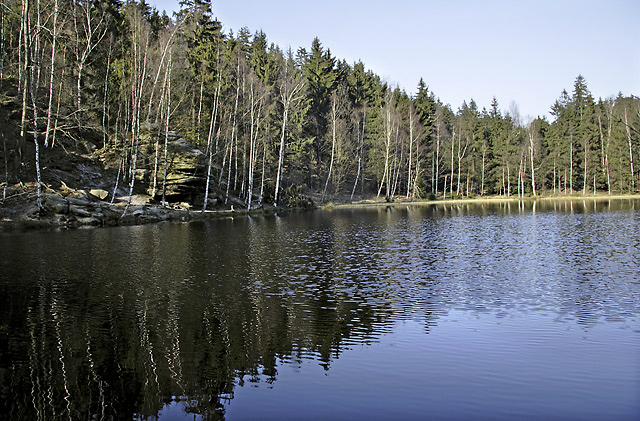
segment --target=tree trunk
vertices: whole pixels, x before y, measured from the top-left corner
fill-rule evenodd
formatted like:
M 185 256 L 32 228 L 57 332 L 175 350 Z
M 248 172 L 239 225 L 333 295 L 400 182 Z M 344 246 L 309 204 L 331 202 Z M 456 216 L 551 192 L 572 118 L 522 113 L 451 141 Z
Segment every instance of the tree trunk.
M 281 133 L 281 137 L 279 153 L 278 165 L 274 198 L 274 207 L 276 207 L 278 203 L 278 197 L 280 186 L 280 182 L 283 163 L 284 158 L 285 144 L 285 134 L 286 126 L 288 115 L 288 107 L 285 105 L 283 112 L 283 116 Z
M 570 168 L 569 183 L 570 193 L 573 193 L 573 134 L 571 131 L 570 136 Z
M 258 207 L 262 206 L 263 201 L 264 187 L 265 169 L 266 159 L 266 138 L 267 134 L 269 131 L 269 126 L 267 123 L 267 127 L 263 138 L 263 148 L 262 165 L 261 180 L 260 191 L 258 201 Z
M 40 155 L 38 136 L 38 113 L 36 101 L 37 95 L 37 91 L 39 82 L 36 77 L 38 63 L 37 59 L 38 33 L 39 29 L 37 26 L 33 35 L 36 39 L 32 40 L 34 47 L 27 50 L 25 53 L 31 55 L 29 75 L 24 75 L 29 78 L 29 88 L 28 86 L 33 112 L 33 137 L 35 149 L 36 184 L 37 188 L 37 205 L 40 210 L 43 210 L 41 195 L 41 178 Z M 28 8 L 26 10 L 28 14 Z M 28 40 L 30 37 L 26 37 Z
M 510 191 L 511 193 L 510 186 L 510 169 L 508 160 L 506 164 L 507 170 L 507 197 L 510 197 Z
M 635 191 L 635 175 L 634 168 L 633 153 L 632 138 L 629 124 L 628 122 L 627 109 L 625 106 L 625 123 L 628 142 L 629 150 L 630 165 L 631 175 L 631 191 Z
M 412 116 L 411 109 L 409 109 L 409 150 L 408 165 L 407 184 L 406 199 L 409 199 L 411 187 L 412 180 L 411 176 L 412 164 L 413 128 L 413 120 Z
M 448 174 L 445 174 L 444 186 L 443 195 L 443 199 L 446 200 L 447 188 L 447 182 Z
M 4 156 L 5 178 L 5 182 L 3 188 L 3 200 L 7 199 L 6 198 L 7 188 L 9 183 L 8 162 L 7 150 L 6 143 L 6 139 L 4 133 L 0 133 L 1 138 L 2 136 L 3 144 Z
M 337 97 L 334 95 L 332 98 L 331 110 L 332 128 L 332 145 L 330 163 L 329 169 L 323 192 L 322 198 L 322 202 L 324 202 L 327 189 L 332 173 L 333 166 L 334 162 L 336 142 L 336 134 L 337 112 Z
M 225 204 L 228 203 L 230 187 L 232 168 L 233 154 L 234 138 L 237 146 L 237 116 L 238 104 L 240 88 L 240 64 L 238 59 L 237 74 L 237 82 L 235 102 L 232 127 L 230 152 L 229 159 L 229 168 L 228 175 L 225 198 Z M 236 169 L 237 167 L 237 154 L 236 155 Z M 235 189 L 235 183 L 234 185 L 234 191 Z
M 30 32 L 29 13 L 29 0 L 23 0 L 22 6 L 21 27 L 21 38 L 22 42 L 19 47 L 20 52 L 23 54 L 23 61 L 20 62 L 19 67 L 23 78 L 19 81 L 19 85 L 22 84 L 22 109 L 19 146 L 18 153 L 22 155 L 26 133 L 27 102 L 28 100 L 27 92 L 29 57 Z
M 133 88 L 132 109 L 132 132 L 135 143 L 133 153 L 131 177 L 129 189 L 129 195 L 127 204 L 121 218 L 124 217 L 130 206 L 133 194 L 135 183 L 135 176 L 137 163 L 140 134 L 140 118 L 141 102 L 144 89 L 144 84 L 146 77 L 146 67 L 149 42 L 149 36 L 146 37 L 143 55 L 140 61 L 140 55 L 138 42 L 142 34 L 140 28 L 137 28 L 137 22 L 134 22 L 133 37 L 132 37 L 134 49 L 133 60 L 134 58 L 134 67 L 132 84 Z
M 589 141 L 587 135 L 584 135 L 583 141 L 584 143 L 584 165 L 583 186 L 583 195 L 586 195 L 587 189 L 588 166 L 588 147 Z
M 154 168 L 152 177 L 153 181 L 151 197 L 155 198 L 157 191 L 157 177 L 159 162 L 159 144 L 160 138 L 158 135 L 156 138 L 154 154 Z M 162 114 L 161 107 L 162 109 L 163 102 L 168 100 L 166 96 L 167 94 L 167 88 L 169 73 L 169 69 L 167 65 L 164 76 L 163 83 L 161 94 L 161 98 L 159 106 L 158 114 Z M 147 118 L 148 122 L 150 112 L 148 110 Z M 166 119 L 168 122 L 168 114 Z M 166 136 L 165 141 L 166 143 Z
M 202 211 L 204 213 L 207 207 L 209 195 L 210 182 L 211 170 L 213 151 L 211 147 L 211 143 L 212 137 L 215 132 L 215 128 L 217 120 L 217 111 L 219 100 L 221 85 L 221 70 L 218 64 L 218 84 L 215 92 L 209 130 L 207 140 L 208 161 L 207 168 L 207 172 L 205 189 L 205 193 Z M 219 65 L 220 52 L 218 44 L 217 49 L 217 60 Z
M 200 137 L 201 119 L 202 105 L 203 101 L 204 83 L 204 74 L 201 78 L 198 107 L 197 117 L 196 128 L 196 135 L 199 142 Z M 206 153 L 210 152 L 207 149 Z
M 486 151 L 486 147 L 483 146 L 482 160 L 482 164 L 481 187 L 480 195 L 483 196 L 484 194 L 485 173 L 485 165 Z
M 387 110 L 386 138 L 385 159 L 384 170 L 377 196 L 379 197 L 381 193 L 382 189 L 384 185 L 385 179 L 387 180 L 387 197 L 389 197 L 390 192 L 390 188 L 389 177 L 390 179 L 389 170 L 389 156 L 390 152 L 391 132 L 392 132 L 391 125 L 391 121 L 390 110 Z
M 5 17 L 4 0 L 0 5 L 1 10 L 0 11 L 0 90 L 3 86 L 4 74 L 4 68 L 5 46 L 5 32 L 4 28 L 5 24 Z
M 534 157 L 535 153 L 534 144 L 534 129 L 533 122 L 529 130 L 529 139 L 530 143 L 529 147 L 531 164 L 531 181 L 532 191 L 534 198 L 536 195 L 536 187 L 535 172 Z
M 164 141 L 164 160 L 163 158 L 164 168 L 162 190 L 162 207 L 166 207 L 166 190 L 167 168 L 168 144 L 168 140 L 169 126 L 171 111 L 171 75 L 172 65 L 171 52 L 169 56 L 168 67 L 167 86 L 166 101 L 167 105 L 166 110 L 165 138 Z
M 358 155 L 357 162 L 358 160 L 357 172 L 355 180 L 350 199 L 350 201 L 353 201 L 354 194 L 357 186 L 361 171 L 361 164 L 364 145 L 365 128 L 366 116 L 366 110 L 363 110 L 362 123 L 362 129 L 361 136 L 359 129 L 358 132 L 359 136 Z
M 454 128 L 454 130 L 452 138 L 451 155 L 451 165 L 450 186 L 450 197 L 453 198 L 453 188 L 454 168 L 454 151 L 456 134 Z
M 439 173 L 439 153 L 441 141 L 440 136 L 440 125 L 437 121 L 436 130 L 436 144 L 435 177 L 435 197 L 437 198 L 438 193 Z
M 57 34 L 58 1 L 59 0 L 54 0 L 53 25 L 52 35 L 51 54 L 51 63 L 50 70 L 49 91 L 48 106 L 47 115 L 47 122 L 45 136 L 44 146 L 47 147 L 49 146 L 49 138 L 51 126 L 52 101 L 53 95 L 54 75 Z M 104 126 L 103 129 L 104 132 Z
M 251 124 L 250 131 L 249 154 L 248 185 L 246 202 L 248 210 L 251 210 L 252 198 L 253 198 L 254 178 L 254 170 L 257 152 L 257 141 L 259 132 L 260 118 L 262 111 L 262 99 L 258 99 L 258 108 L 256 111 L 256 102 L 253 83 L 253 81 L 250 88 L 250 102 L 251 110 L 250 108 Z

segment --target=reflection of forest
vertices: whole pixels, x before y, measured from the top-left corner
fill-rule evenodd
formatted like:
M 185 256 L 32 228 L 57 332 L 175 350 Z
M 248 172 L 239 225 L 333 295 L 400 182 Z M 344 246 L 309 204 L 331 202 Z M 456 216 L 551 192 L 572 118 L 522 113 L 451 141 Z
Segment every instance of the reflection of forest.
M 35 250 L 28 241 L 16 244 L 15 254 L 40 262 L 41 266 L 13 273 L 12 284 L 22 288 L 9 288 L 1 300 L 3 330 L 11 335 L 0 351 L 3 388 L 1 414 L 12 419 L 52 419 L 123 418 L 155 416 L 167 402 L 182 400 L 190 412 L 216 418 L 224 415 L 223 401 L 232 398 L 236 383 L 276 380 L 278 361 L 298 364 L 305 358 L 315 358 L 327 368 L 349 343 L 375 340 L 389 323 L 390 312 L 384 309 L 385 298 L 394 292 L 372 287 L 373 278 L 365 277 L 366 285 L 360 285 L 361 274 L 347 274 L 347 244 L 336 244 L 341 235 L 324 230 L 313 230 L 311 225 L 296 232 L 281 232 L 282 220 L 251 219 L 214 227 L 208 225 L 134 228 L 125 243 L 113 232 L 95 230 L 83 239 L 88 248 L 73 252 L 55 243 Z M 78 232 L 58 234 L 76 236 L 87 234 Z M 225 238 L 223 245 L 213 239 Z
M 232 398 L 237 384 L 276 381 L 278 364 L 301 364 L 304 359 L 317 359 L 328 371 L 332 361 L 353 344 L 374 342 L 402 318 L 416 318 L 424 323 L 427 334 L 453 305 L 471 311 L 506 311 L 518 305 L 555 307 L 559 315 L 572 315 L 579 321 L 592 322 L 610 309 L 628 313 L 638 302 L 624 303 L 612 284 L 597 282 L 598 269 L 604 274 L 611 270 L 599 258 L 583 254 L 596 248 L 615 262 L 616 251 L 600 225 L 562 226 L 532 229 L 539 220 L 504 219 L 511 215 L 534 210 L 515 203 L 510 211 L 505 203 L 475 210 L 469 205 L 391 208 L 279 217 L 237 219 L 205 224 L 152 226 L 0 237 L 11 242 L 11 248 L 3 247 L 0 257 L 13 264 L 2 268 L 0 307 L 2 339 L 0 346 L 0 419 L 113 419 L 154 417 L 168 403 L 179 399 L 189 411 L 212 419 L 224 417 L 224 401 Z M 551 213 L 590 213 L 593 209 L 569 202 L 535 211 Z M 565 239 L 573 234 L 585 247 L 573 251 Z M 456 215 L 484 216 L 480 225 L 477 219 L 455 219 Z M 587 269 L 565 273 L 587 259 Z M 537 267 L 535 259 L 546 259 L 551 269 Z M 507 238 L 496 227 L 511 233 Z M 69 244 L 83 244 L 81 250 Z M 517 251 L 508 248 L 518 243 Z

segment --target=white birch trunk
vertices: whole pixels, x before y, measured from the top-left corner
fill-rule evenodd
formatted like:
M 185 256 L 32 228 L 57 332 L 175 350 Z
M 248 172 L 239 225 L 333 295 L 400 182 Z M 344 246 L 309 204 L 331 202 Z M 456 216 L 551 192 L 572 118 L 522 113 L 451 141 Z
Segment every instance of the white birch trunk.
M 625 106 L 625 123 L 628 143 L 629 149 L 630 167 L 631 173 L 631 190 L 635 192 L 635 175 L 634 168 L 633 151 L 632 138 L 630 128 L 628 121 L 627 110 Z
M 50 70 L 49 91 L 48 106 L 47 115 L 47 122 L 45 136 L 44 146 L 47 147 L 49 146 L 49 138 L 51 126 L 52 101 L 53 95 L 54 75 L 57 34 L 58 3 L 58 0 L 54 0 L 53 23 L 51 53 L 51 63 Z

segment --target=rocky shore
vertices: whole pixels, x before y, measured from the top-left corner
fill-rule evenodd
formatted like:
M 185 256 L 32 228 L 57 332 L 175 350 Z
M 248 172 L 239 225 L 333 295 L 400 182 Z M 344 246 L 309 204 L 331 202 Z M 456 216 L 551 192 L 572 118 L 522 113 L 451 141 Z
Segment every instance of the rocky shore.
M 128 196 L 118 198 L 112 203 L 107 198 L 108 193 L 104 190 L 96 189 L 84 192 L 84 197 L 74 196 L 63 196 L 56 194 L 43 194 L 41 198 L 42 208 L 39 208 L 32 195 L 14 195 L 7 198 L 4 205 L 0 210 L 0 231 L 40 229 L 69 229 L 87 227 L 102 227 L 124 225 L 137 225 L 164 222 L 183 222 L 241 215 L 252 213 L 266 214 L 285 211 L 283 208 L 263 207 L 249 211 L 238 206 L 237 210 L 232 206 L 228 209 L 214 209 L 203 212 L 199 209 L 193 209 L 186 203 L 168 205 L 164 207 L 152 201 L 148 195 L 133 195 L 127 209 Z

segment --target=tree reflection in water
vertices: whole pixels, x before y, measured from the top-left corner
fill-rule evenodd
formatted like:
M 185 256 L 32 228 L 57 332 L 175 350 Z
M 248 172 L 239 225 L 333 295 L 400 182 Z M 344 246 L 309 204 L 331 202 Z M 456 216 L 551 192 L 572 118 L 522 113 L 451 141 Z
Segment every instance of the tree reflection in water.
M 392 332 L 394 324 L 404 319 L 419 320 L 428 335 L 451 310 L 506 314 L 519 308 L 544 309 L 588 326 L 603 320 L 637 317 L 639 302 L 628 295 L 630 289 L 637 293 L 637 269 L 630 265 L 637 258 L 638 238 L 608 228 L 624 223 L 637 230 L 636 202 L 540 202 L 534 210 L 526 204 L 410 206 L 271 217 L 253 217 L 184 225 L 163 225 L 64 232 L 14 233 L 0 235 L 1 280 L 0 314 L 3 340 L 0 344 L 1 417 L 8 419 L 148 419 L 178 407 L 182 411 L 209 419 L 224 418 L 226 405 L 234 398 L 234 388 L 250 383 L 269 384 L 276 382 L 280 365 L 301 367 L 304 361 L 315 360 L 329 371 L 333 362 L 355 345 L 376 343 L 382 335 Z M 636 255 L 629 260 L 628 251 L 635 247 Z M 601 217 L 603 210 L 614 219 Z M 596 217 L 575 218 L 576 214 Z

